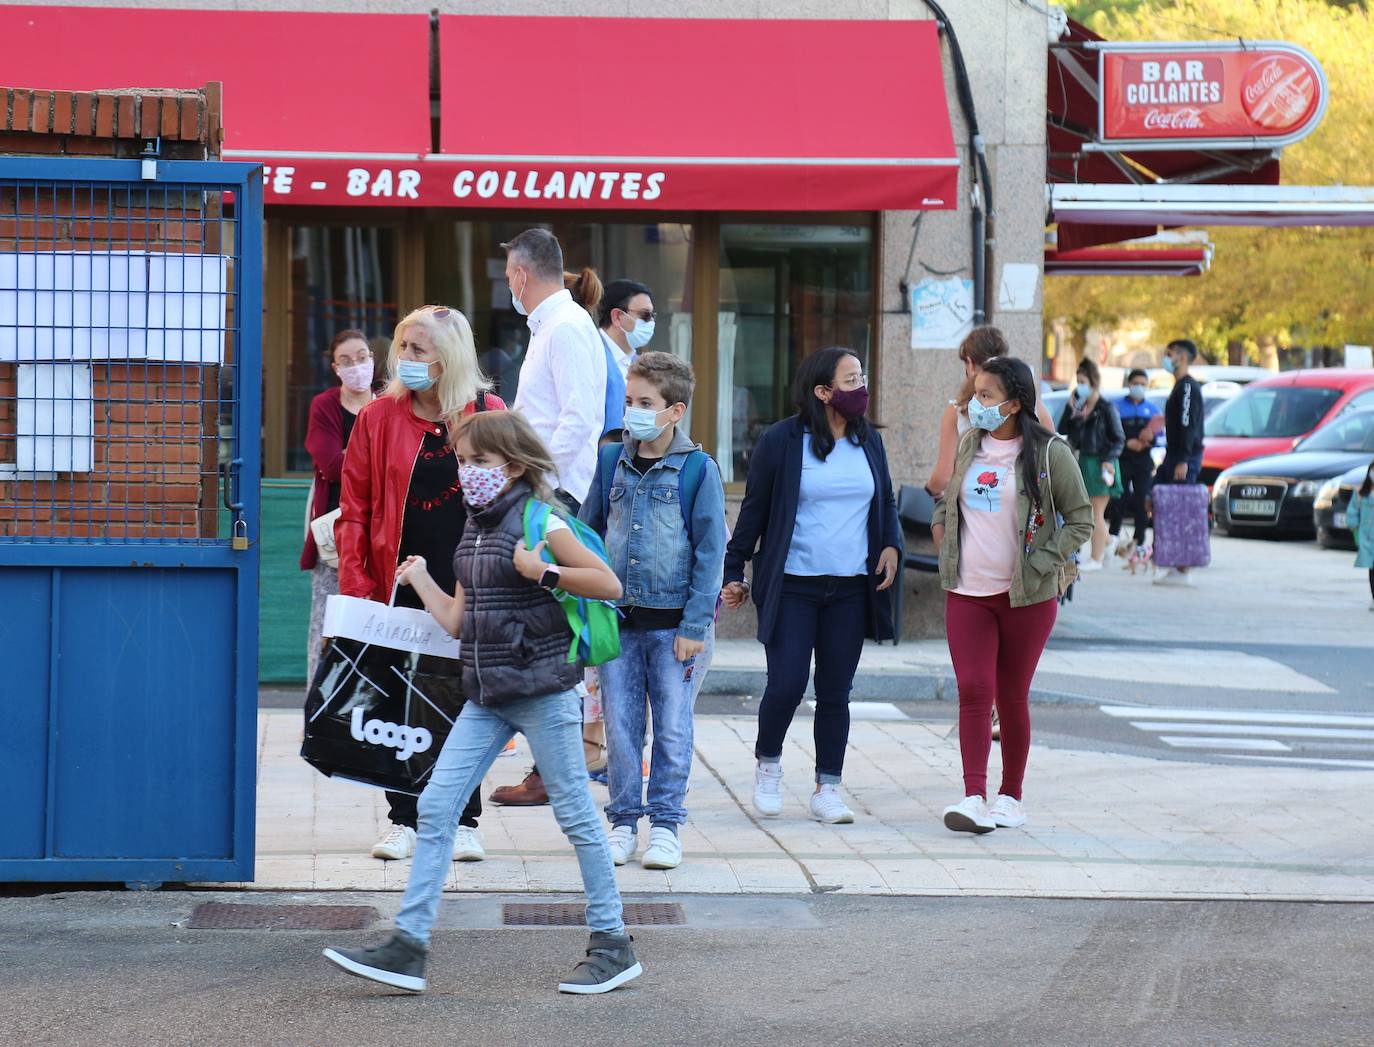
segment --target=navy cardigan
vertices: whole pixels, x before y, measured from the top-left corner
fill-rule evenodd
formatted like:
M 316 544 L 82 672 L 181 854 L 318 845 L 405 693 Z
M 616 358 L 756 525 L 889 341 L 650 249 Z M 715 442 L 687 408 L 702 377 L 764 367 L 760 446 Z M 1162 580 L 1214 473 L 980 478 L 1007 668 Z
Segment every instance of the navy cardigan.
M 751 594 L 758 610 L 758 639 L 766 645 L 772 641 L 782 595 L 785 565 L 791 544 L 798 508 L 805 434 L 799 415 L 772 425 L 759 439 L 751 458 L 745 494 L 725 557 L 724 583 L 743 581 L 745 563 L 754 560 Z M 874 478 L 874 494 L 868 518 L 868 571 L 869 593 L 866 633 L 870 639 L 881 640 L 894 638 L 891 591 L 877 592 L 880 577 L 875 574 L 884 547 L 903 548 L 902 536 L 885 449 L 877 430 L 871 427 L 862 446 Z M 899 559 L 897 584 L 901 584 Z

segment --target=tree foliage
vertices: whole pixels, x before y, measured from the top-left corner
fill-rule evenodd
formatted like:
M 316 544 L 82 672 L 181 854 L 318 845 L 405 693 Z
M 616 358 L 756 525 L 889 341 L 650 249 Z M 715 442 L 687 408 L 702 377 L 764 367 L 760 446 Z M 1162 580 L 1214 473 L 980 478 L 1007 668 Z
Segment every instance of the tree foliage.
M 1224 359 L 1226 347 L 1243 346 L 1253 360 L 1259 346 L 1332 346 L 1348 342 L 1374 344 L 1374 229 L 1326 228 L 1272 229 L 1223 227 L 1210 230 L 1216 248 L 1211 271 L 1197 278 L 1055 277 L 1046 286 L 1046 322 L 1058 319 L 1077 330 L 1141 315 L 1153 320 L 1161 341 L 1182 335 L 1190 336 L 1214 358 Z M 1371 186 L 1374 179 L 1374 13 L 1363 3 L 1335 4 L 1322 0 L 1130 0 L 1120 3 L 1084 0 L 1071 5 L 1070 14 L 1110 40 L 1175 40 L 1238 37 L 1285 40 L 1305 47 L 1321 61 L 1330 85 L 1330 101 L 1323 123 L 1311 136 L 1283 151 L 1282 180 L 1286 184 Z

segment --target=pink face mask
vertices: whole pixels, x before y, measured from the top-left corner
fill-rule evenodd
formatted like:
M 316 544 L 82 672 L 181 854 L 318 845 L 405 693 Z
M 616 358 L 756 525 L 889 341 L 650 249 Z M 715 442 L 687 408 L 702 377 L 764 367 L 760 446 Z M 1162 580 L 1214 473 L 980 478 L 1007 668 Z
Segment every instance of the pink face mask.
M 338 372 L 344 387 L 353 392 L 363 392 L 368 390 L 371 386 L 373 378 L 373 365 L 370 361 L 346 367 L 340 367 Z
M 504 471 L 504 466 L 485 468 L 472 465 L 463 465 L 459 471 L 459 479 L 465 499 L 471 507 L 479 509 L 484 508 L 494 502 L 506 486 L 508 479 Z

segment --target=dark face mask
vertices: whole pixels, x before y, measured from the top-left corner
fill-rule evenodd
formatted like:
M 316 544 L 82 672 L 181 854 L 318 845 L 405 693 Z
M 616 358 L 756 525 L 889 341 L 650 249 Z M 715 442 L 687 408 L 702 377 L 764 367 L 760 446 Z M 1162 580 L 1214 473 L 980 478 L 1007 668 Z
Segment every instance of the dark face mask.
M 866 413 L 869 402 L 869 392 L 866 386 L 850 390 L 833 390 L 830 405 L 843 417 L 847 420 L 852 421 L 863 417 Z

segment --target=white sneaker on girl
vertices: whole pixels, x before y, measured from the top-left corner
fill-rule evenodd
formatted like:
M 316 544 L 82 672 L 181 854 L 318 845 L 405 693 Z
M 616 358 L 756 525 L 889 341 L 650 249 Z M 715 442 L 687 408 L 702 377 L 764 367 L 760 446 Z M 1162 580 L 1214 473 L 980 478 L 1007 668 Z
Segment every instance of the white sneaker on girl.
M 782 813 L 782 800 L 780 792 L 780 784 L 782 777 L 780 762 L 767 762 L 759 761 L 756 768 L 756 782 L 753 798 L 753 805 L 757 812 L 766 817 L 776 817 Z
M 810 799 L 810 810 L 812 818 L 827 824 L 849 824 L 854 822 L 854 815 L 841 798 L 837 784 L 822 784 Z
M 1019 828 L 1025 825 L 1028 820 L 1020 801 L 1010 796 L 1000 793 L 988 810 L 996 826 L 1006 828 Z

